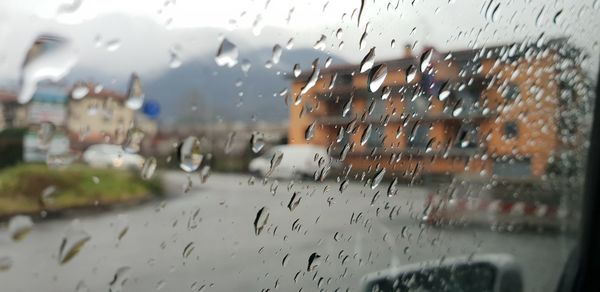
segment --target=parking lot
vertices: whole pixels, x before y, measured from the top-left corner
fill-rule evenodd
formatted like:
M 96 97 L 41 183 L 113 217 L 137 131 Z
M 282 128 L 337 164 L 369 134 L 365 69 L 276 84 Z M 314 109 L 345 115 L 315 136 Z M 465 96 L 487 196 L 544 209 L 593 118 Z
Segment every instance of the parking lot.
M 574 239 L 556 232 L 494 232 L 487 227 L 453 228 L 423 226 L 419 221 L 427 189 L 423 187 L 399 187 L 397 196 L 387 197 L 388 182 L 384 181 L 374 189 L 359 182 L 349 182 L 345 190 L 339 193 L 340 182 L 331 180 L 321 183 L 280 181 L 276 187 L 269 181 L 242 175 L 212 174 L 203 185 L 197 176 L 192 176 L 192 187 L 186 194 L 187 176 L 180 172 L 164 173 L 168 194 L 162 201 L 153 201 L 139 206 L 114 210 L 105 213 L 77 214 L 78 223 L 73 223 L 73 218 L 52 219 L 36 224 L 30 234 L 21 242 L 10 242 L 3 233 L 0 242 L 0 256 L 9 256 L 13 266 L 0 273 L 2 291 L 109 291 L 210 291 L 260 291 L 266 289 L 284 291 L 350 290 L 354 292 L 365 274 L 392 266 L 439 258 L 480 253 L 508 253 L 514 255 L 522 267 L 527 291 L 550 291 L 556 284 Z M 74 224 L 92 237 L 71 260 L 61 265 L 57 259 L 64 232 Z M 255 225 L 257 214 L 262 207 L 268 218 L 261 216 L 259 224 L 265 222 L 259 233 Z M 308 272 L 309 257 L 316 252 L 320 257 Z M 123 266 L 116 281 L 115 273 Z

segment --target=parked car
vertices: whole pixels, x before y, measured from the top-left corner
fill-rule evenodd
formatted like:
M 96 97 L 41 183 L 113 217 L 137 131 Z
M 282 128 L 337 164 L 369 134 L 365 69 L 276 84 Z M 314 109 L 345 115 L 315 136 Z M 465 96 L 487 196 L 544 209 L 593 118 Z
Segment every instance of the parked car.
M 249 165 L 249 171 L 256 174 L 264 177 L 281 178 L 291 178 L 312 177 L 320 172 L 327 171 L 332 167 L 337 167 L 339 162 L 331 157 L 327 152 L 325 148 L 313 145 L 281 145 L 273 147 L 260 156 L 252 160 Z
M 88 147 L 84 152 L 82 157 L 84 162 L 93 167 L 108 168 L 133 169 L 139 169 L 143 166 L 144 158 L 137 154 L 125 152 L 120 145 L 106 144 L 96 144 Z

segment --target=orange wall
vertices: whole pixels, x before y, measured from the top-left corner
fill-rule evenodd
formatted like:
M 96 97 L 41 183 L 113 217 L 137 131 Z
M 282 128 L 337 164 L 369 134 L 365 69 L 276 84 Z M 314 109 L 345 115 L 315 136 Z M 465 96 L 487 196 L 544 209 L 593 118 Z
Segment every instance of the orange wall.
M 398 163 L 389 163 L 390 154 L 375 161 L 368 157 L 368 149 L 360 144 L 360 138 L 367 124 L 358 123 L 356 133 L 349 139 L 355 143 L 354 156 L 349 156 L 346 162 L 353 165 L 353 169 L 364 170 L 374 167 L 378 163 L 387 168 L 392 169 L 413 170 L 418 160 L 424 172 L 447 173 L 470 171 L 478 173 L 484 169 L 490 174 L 493 159 L 503 156 L 519 156 L 531 158 L 533 175 L 543 175 L 549 157 L 557 146 L 557 129 L 555 123 L 556 102 L 558 94 L 558 86 L 552 82 L 554 73 L 548 70 L 551 64 L 551 56 L 529 62 L 521 61 L 513 65 L 484 59 L 481 68 L 482 74 L 495 79 L 493 86 L 485 90 L 479 100 L 480 104 L 487 103 L 487 107 L 495 114 L 490 118 L 478 120 L 481 146 L 487 149 L 488 156 L 483 159 L 477 157 L 437 158 L 432 161 L 428 158 L 403 160 Z M 331 75 L 324 73 L 322 77 L 312 89 L 302 97 L 300 104 L 294 106 L 294 101 L 304 83 L 303 81 L 293 83 L 291 93 L 288 101 L 290 112 L 289 144 L 313 143 L 327 147 L 334 143 L 340 127 L 347 127 L 346 122 L 339 125 L 316 125 L 314 138 L 310 141 L 304 139 L 306 128 L 318 118 L 327 116 L 335 107 L 343 107 L 346 103 L 350 91 L 336 85 L 332 97 L 342 96 L 336 104 L 318 100 L 315 95 L 330 93 L 329 86 Z M 453 137 L 457 128 L 457 120 L 439 120 L 432 122 L 430 137 L 435 140 L 432 146 L 434 151 L 442 151 Z M 385 129 L 384 148 L 404 150 L 411 126 L 402 128 L 400 137 L 396 138 L 397 131 L 401 123 L 391 121 Z M 404 104 L 399 93 L 393 92 L 387 102 L 386 113 L 398 120 L 404 111 Z M 499 85 L 505 82 L 512 82 L 519 86 L 522 100 L 508 101 L 500 94 Z M 436 68 L 436 79 L 455 78 L 460 70 L 456 65 L 441 61 Z M 367 110 L 369 100 L 360 96 L 355 96 L 350 117 L 357 117 L 359 121 Z M 384 86 L 395 86 L 405 84 L 405 71 L 389 71 Z M 508 140 L 504 138 L 504 124 L 508 121 L 516 121 L 519 128 L 519 136 Z M 367 88 L 367 74 L 357 74 L 353 78 L 353 88 L 358 89 Z M 430 113 L 440 113 L 446 105 L 435 97 L 431 101 Z M 306 112 L 299 118 L 301 110 L 306 104 L 316 109 L 312 113 Z M 533 87 L 538 87 L 544 92 L 536 98 L 529 90 Z

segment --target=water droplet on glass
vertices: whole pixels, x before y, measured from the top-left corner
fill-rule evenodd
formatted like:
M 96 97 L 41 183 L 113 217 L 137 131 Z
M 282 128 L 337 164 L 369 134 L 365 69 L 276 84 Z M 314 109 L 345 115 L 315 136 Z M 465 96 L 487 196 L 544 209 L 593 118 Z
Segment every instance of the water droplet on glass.
M 349 180 L 346 179 L 345 181 L 344 179 L 340 185 L 339 189 L 340 193 L 343 193 L 347 188 L 349 184 Z
M 18 97 L 18 102 L 22 104 L 29 102 L 36 91 L 38 82 L 46 80 L 57 82 L 67 75 L 75 64 L 77 60 L 77 55 L 73 46 L 65 39 L 61 37 L 50 35 L 43 35 L 38 37 L 28 50 L 25 59 L 21 68 L 21 74 L 19 82 L 21 88 Z
M 455 108 L 452 113 L 453 117 L 457 117 L 460 116 L 463 110 L 462 106 L 459 103 Z
M 195 242 L 189 242 L 184 248 L 182 254 L 183 258 L 188 258 L 190 256 L 194 249 L 195 248 L 194 243 Z
M 351 150 L 353 147 L 353 143 L 347 143 L 342 150 L 340 155 L 340 159 L 341 161 L 345 160 L 345 159 L 347 155 Z
M 337 39 L 341 39 L 343 36 L 343 32 L 342 28 L 338 28 L 335 35 Z
M 207 180 L 210 175 L 211 171 L 211 167 L 209 165 L 204 165 L 200 171 L 199 178 L 200 176 L 200 182 L 202 183 L 206 183 Z
M 366 45 L 366 39 L 368 35 L 366 31 L 361 35 L 361 37 L 359 41 L 359 50 L 361 50 L 361 52 Z
M 251 67 L 251 62 L 247 59 L 243 59 L 240 66 L 242 71 L 246 74 L 247 74 Z
M 132 73 L 129 84 L 128 88 L 126 106 L 133 110 L 137 110 L 141 108 L 144 102 L 144 94 L 141 87 L 141 83 L 140 79 L 136 73 Z
M 372 126 L 373 125 L 369 124 L 364 131 L 361 137 L 361 145 L 365 145 L 369 139 L 371 135 L 372 130 Z
M 153 177 L 157 167 L 157 162 L 156 158 L 152 157 L 148 157 L 150 158 L 146 158 L 141 169 L 141 175 L 142 179 L 147 180 L 151 179 Z
M 394 178 L 390 184 L 388 188 L 387 193 L 388 197 L 392 197 L 392 196 L 396 195 L 396 194 L 398 190 L 398 179 L 396 178 Z
M 31 217 L 23 215 L 16 215 L 9 220 L 8 227 L 8 231 L 12 239 L 16 241 L 19 241 L 25 238 L 28 233 L 32 230 L 33 226 L 33 222 Z
M 235 139 L 236 132 L 231 132 L 230 134 L 229 132 L 228 138 L 226 142 L 224 150 L 226 155 L 230 153 L 232 149 L 233 143 L 234 137 Z
M 299 205 L 301 200 L 301 196 L 294 192 L 290 199 L 287 206 L 290 211 L 292 211 Z
M 236 45 L 229 41 L 228 39 L 224 38 L 221 44 L 218 49 L 215 59 L 217 65 L 222 66 L 232 67 L 236 65 L 238 61 L 238 56 L 239 54 Z
M 326 41 L 327 39 L 325 35 L 321 35 L 320 39 L 313 45 L 313 48 L 317 50 L 324 50 L 326 47 Z
M 196 170 L 200 165 L 203 159 L 203 155 L 201 153 L 200 143 L 198 139 L 193 136 L 188 136 L 180 145 L 178 151 L 178 155 L 180 164 L 180 168 L 187 172 L 192 172 Z
M 262 134 L 258 132 L 254 132 L 252 135 L 251 140 L 251 147 L 253 152 L 256 153 L 260 152 L 264 146 L 265 144 L 264 139 Z
M 86 283 L 82 280 L 80 280 L 77 284 L 75 290 L 75 292 L 90 292 L 89 288 Z
M 319 60 L 318 58 L 313 61 L 312 66 L 312 72 L 305 85 L 301 88 L 300 95 L 302 95 L 306 93 L 313 87 L 314 87 L 318 79 L 318 77 L 320 73 L 320 69 L 318 65 Z
M 315 270 L 321 263 L 321 256 L 316 253 L 313 253 L 309 256 L 307 270 L 309 272 Z
M 166 285 L 166 281 L 165 280 L 161 280 L 157 282 L 156 286 L 156 290 L 159 291 L 163 289 Z
M 289 261 L 290 254 L 289 253 L 285 255 L 282 260 L 282 266 L 284 267 L 286 266 L 288 261 Z
M 314 136 L 314 130 L 316 126 L 316 122 L 312 122 L 307 128 L 305 132 L 305 140 L 310 141 Z
M 414 65 L 410 65 L 407 69 L 406 74 L 406 83 L 410 83 L 415 80 L 417 73 L 417 69 Z
M 131 268 L 127 266 L 123 266 L 123 267 L 118 268 L 114 275 L 113 274 L 113 278 L 109 284 L 109 291 L 112 292 L 121 292 L 124 286 L 128 280 L 129 279 L 129 275 Z
M 128 231 L 129 229 L 129 221 L 127 216 L 125 215 L 119 215 L 117 218 L 116 227 L 118 231 L 117 239 L 120 240 L 123 238 Z
M 178 46 L 172 46 L 169 50 L 170 59 L 169 63 L 169 67 L 174 69 L 180 67 L 182 63 Z
M 438 95 L 438 99 L 441 101 L 443 101 L 447 99 L 450 95 L 449 83 L 448 82 L 444 82 L 446 83 L 443 83 L 440 89 L 440 91 Z
M 71 98 L 76 99 L 74 100 L 79 100 L 87 96 L 89 92 L 90 91 L 88 86 L 81 82 L 78 82 L 74 87 L 71 92 Z
M 107 41 L 106 46 L 106 50 L 110 52 L 113 52 L 119 49 L 121 45 L 121 41 L 118 39 L 112 39 L 114 40 Z
M 387 86 L 385 86 L 384 88 L 383 86 L 381 98 L 383 100 L 387 100 L 389 97 L 391 93 L 391 88 Z
M 12 259 L 10 257 L 6 256 L 1 256 L 0 259 L 0 272 L 7 271 L 12 267 L 13 263 Z
M 278 44 L 277 44 L 273 47 L 272 51 L 272 55 L 271 62 L 274 64 L 278 64 L 280 60 L 282 53 L 282 47 Z
M 91 239 L 91 236 L 86 232 L 80 229 L 73 228 L 69 228 L 65 233 L 62 239 L 59 250 L 58 259 L 60 264 L 65 264 L 78 254 L 83 246 Z
M 380 170 L 379 171 L 372 180 L 371 185 L 371 189 L 375 189 L 381 182 L 383 180 L 386 170 L 385 172 L 385 168 L 384 168 Z
M 295 78 L 296 77 L 300 76 L 301 72 L 301 69 L 299 64 L 295 64 L 293 68 L 293 73 Z
M 371 69 L 369 74 L 367 84 L 368 82 L 369 90 L 372 92 L 376 92 L 384 82 L 387 75 L 387 67 L 385 64 L 381 64 L 376 66 Z
M 257 213 L 254 221 L 254 225 L 255 235 L 260 235 L 267 223 L 268 222 L 269 214 L 267 207 L 262 207 Z
M 279 151 L 276 151 L 273 155 L 270 161 L 270 166 L 269 173 L 271 173 L 281 162 L 283 158 L 283 152 Z
M 45 149 L 49 147 L 52 140 L 54 136 L 56 128 L 53 123 L 49 122 L 42 122 L 40 125 L 38 132 L 38 148 L 43 149 Z
M 342 117 L 346 117 L 351 111 L 353 102 L 353 97 L 351 96 L 349 100 L 346 103 L 343 108 L 342 115 Z
M 325 61 L 325 68 L 327 68 L 331 66 L 333 59 L 331 57 L 327 57 L 327 59 Z
M 421 57 L 420 62 L 420 66 L 421 72 L 425 72 L 431 65 L 433 53 L 433 49 L 429 49 L 425 51 Z
M 294 38 L 290 38 L 286 44 L 286 48 L 287 50 L 291 50 L 293 48 L 294 44 Z
M 135 128 L 131 128 L 128 132 L 125 140 L 122 146 L 124 151 L 128 153 L 136 153 L 140 151 L 141 147 L 141 143 L 145 135 L 145 134 L 141 129 Z
M 375 47 L 374 47 L 370 49 L 370 50 L 365 56 L 361 62 L 360 65 L 360 72 L 363 73 L 367 71 L 372 68 L 374 64 L 375 54 Z

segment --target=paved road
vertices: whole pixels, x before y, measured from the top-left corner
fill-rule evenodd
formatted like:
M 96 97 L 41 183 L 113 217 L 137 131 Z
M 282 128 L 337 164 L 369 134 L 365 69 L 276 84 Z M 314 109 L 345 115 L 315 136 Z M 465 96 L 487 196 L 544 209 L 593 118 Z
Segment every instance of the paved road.
M 556 283 L 572 240 L 556 234 L 538 233 L 498 233 L 483 229 L 465 229 L 421 228 L 414 218 L 421 212 L 425 188 L 400 188 L 397 196 L 390 198 L 384 195 L 388 183 L 373 190 L 359 183 L 350 183 L 342 194 L 338 191 L 339 183 L 334 181 L 322 183 L 304 182 L 296 183 L 280 182 L 275 194 L 271 194 L 271 182 L 263 184 L 262 180 L 249 181 L 249 176 L 213 174 L 204 185 L 194 176 L 194 187 L 186 194 L 181 194 L 187 178 L 177 171 L 164 174 L 170 196 L 162 202 L 153 202 L 131 208 L 77 217 L 79 221 L 74 223 L 72 218 L 55 219 L 36 224 L 33 231 L 21 242 L 14 243 L 4 237 L 0 239 L 0 256 L 10 256 L 13 262 L 9 270 L 0 272 L 1 291 L 75 291 L 78 283 L 82 291 L 108 291 L 116 271 L 123 267 L 131 268 L 117 282 L 127 279 L 122 287 L 112 286 L 113 291 L 197 291 L 204 287 L 205 291 L 298 291 L 302 286 L 304 291 L 328 290 L 355 291 L 361 277 L 367 273 L 388 267 L 447 256 L 492 252 L 513 253 L 523 266 L 527 291 L 549 291 Z M 58 263 L 59 248 L 64 232 L 74 224 L 89 233 L 92 237 L 72 260 L 62 265 Z M 263 233 L 256 236 L 253 223 L 257 212 L 262 207 L 268 207 L 269 217 Z M 322 256 L 319 267 L 307 273 L 308 258 L 314 252 Z M 287 206 L 293 191 L 302 196 L 299 205 L 291 212 Z M 128 227 L 126 234 L 118 240 L 124 225 Z M 373 196 L 378 190 L 382 194 L 373 201 Z

